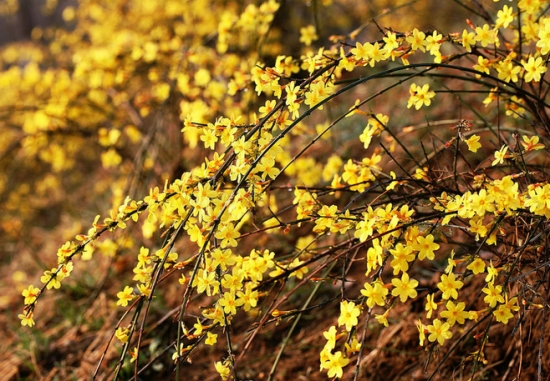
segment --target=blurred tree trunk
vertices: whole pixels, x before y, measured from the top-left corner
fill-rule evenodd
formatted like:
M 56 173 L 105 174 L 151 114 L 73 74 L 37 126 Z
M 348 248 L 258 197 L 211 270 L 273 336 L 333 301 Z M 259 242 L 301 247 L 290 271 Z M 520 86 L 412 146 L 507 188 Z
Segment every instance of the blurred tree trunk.
M 33 8 L 40 8 L 40 5 L 32 3 L 36 3 L 36 1 L 30 0 L 19 0 L 19 10 L 17 14 L 18 32 L 19 36 L 15 38 L 16 40 L 25 39 L 30 39 L 32 30 L 36 26 L 35 23 L 36 21 L 33 16 Z
M 43 11 L 47 0 L 19 0 L 19 9 L 15 14 L 7 15 L 0 15 L 0 45 L 16 41 L 28 40 L 31 39 L 32 31 L 35 27 L 45 28 L 49 26 L 59 25 L 63 22 L 61 14 L 63 9 L 70 3 L 68 0 L 60 0 L 54 10 L 46 14 Z

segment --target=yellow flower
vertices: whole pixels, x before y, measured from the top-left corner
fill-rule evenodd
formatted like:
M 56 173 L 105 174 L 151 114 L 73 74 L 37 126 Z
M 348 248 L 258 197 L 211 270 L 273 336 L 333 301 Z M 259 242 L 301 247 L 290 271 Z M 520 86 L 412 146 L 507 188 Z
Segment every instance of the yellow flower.
M 185 351 L 186 348 L 183 347 L 183 343 L 180 343 L 180 345 L 179 350 L 177 350 L 173 353 L 172 358 L 173 361 L 177 361 L 178 358 L 182 356 Z
M 415 257 L 413 250 L 411 246 L 404 246 L 399 242 L 395 247 L 395 249 L 391 249 L 390 252 L 394 258 L 390 264 L 393 269 L 393 275 L 398 275 L 399 271 L 406 272 L 409 267 L 409 262 L 413 261 Z
M 503 9 L 498 11 L 497 14 L 497 18 L 496 22 L 495 27 L 499 28 L 500 27 L 508 28 L 509 24 L 513 22 L 514 20 L 513 8 L 508 6 L 509 5 L 504 5 Z
M 40 294 L 40 289 L 35 287 L 31 285 L 21 293 L 25 297 L 24 304 L 28 305 L 34 302 L 39 294 Z
M 428 294 L 426 298 L 426 303 L 425 310 L 428 312 L 426 316 L 429 319 L 434 311 L 437 310 L 438 306 L 437 305 L 434 301 L 434 294 Z
M 439 289 L 443 292 L 442 298 L 446 300 L 451 298 L 456 299 L 458 298 L 458 290 L 462 287 L 464 283 L 456 279 L 455 274 L 451 273 L 452 274 L 442 274 L 440 281 L 437 285 Z
M 506 157 L 506 153 L 508 149 L 509 148 L 505 145 L 503 145 L 499 151 L 495 151 L 494 156 L 495 156 L 495 160 L 492 162 L 492 166 L 494 166 L 497 164 L 503 164 Z
M 540 38 L 536 45 L 537 47 L 541 48 L 541 52 L 539 52 L 543 55 L 546 55 L 550 50 L 550 22 L 546 21 L 540 29 L 538 33 L 538 37 Z
M 287 95 L 285 103 L 289 106 L 295 103 L 298 97 L 298 93 L 300 89 L 298 85 L 297 87 L 295 81 L 293 81 L 291 82 L 285 86 L 285 91 Z
M 149 249 L 144 247 L 141 247 L 138 256 L 138 262 L 142 267 L 146 267 L 146 265 L 151 263 L 151 257 L 149 257 Z
M 493 314 L 498 322 L 502 322 L 503 324 L 507 324 L 509 320 L 509 319 L 513 318 L 513 314 L 511 312 L 510 308 L 506 305 L 500 305 L 497 309 L 493 311 Z
M 211 333 L 212 332 L 207 332 L 207 337 L 205 341 L 205 344 L 208 345 L 214 345 L 217 341 L 217 334 Z
M 460 302 L 456 304 L 452 301 L 448 301 L 446 305 L 447 310 L 440 313 L 440 316 L 447 319 L 447 322 L 452 326 L 457 322 L 460 324 L 464 324 L 465 320 L 469 317 L 469 313 L 464 310 L 465 306 L 465 302 Z
M 475 153 L 481 146 L 480 142 L 479 144 L 480 136 L 474 134 L 469 138 L 463 141 L 468 145 L 468 148 L 470 151 Z
M 117 339 L 123 343 L 125 343 L 128 341 L 129 337 L 130 328 L 124 328 L 120 327 L 115 331 L 115 335 Z
M 521 62 L 525 70 L 525 81 L 528 82 L 534 81 L 539 83 L 541 79 L 541 75 L 545 73 L 547 69 L 546 65 L 541 56 L 536 58 L 530 56 L 527 62 L 523 60 Z
M 340 315 L 338 321 L 338 326 L 345 325 L 347 332 L 351 331 L 352 327 L 356 326 L 359 323 L 357 318 L 360 314 L 360 308 L 353 303 L 355 302 L 342 301 L 340 305 L 340 311 L 341 309 Z
M 375 304 L 381 306 L 385 305 L 385 297 L 389 291 L 385 288 L 383 286 L 381 282 L 377 281 L 372 285 L 367 282 L 364 285 L 364 289 L 360 290 L 362 294 L 367 297 L 366 303 L 369 308 L 373 308 Z
M 453 249 L 450 256 L 448 259 L 448 264 L 444 271 L 446 273 L 451 273 L 453 270 L 457 265 L 457 260 L 454 259 L 455 252 Z
M 214 149 L 215 145 L 218 140 L 218 137 L 216 137 L 213 131 L 213 129 L 209 128 L 203 130 L 203 134 L 200 137 L 200 141 L 201 139 L 204 143 L 206 149 L 207 148 Z
M 139 348 L 135 347 L 133 349 L 129 351 L 130 358 L 130 362 L 132 363 L 135 362 L 138 356 L 138 349 Z
M 110 148 L 110 149 L 102 153 L 101 156 L 102 166 L 106 169 L 113 167 L 117 167 L 122 161 L 121 157 L 117 152 L 115 148 Z
M 367 254 L 367 274 L 381 266 L 383 262 L 383 258 L 382 257 L 383 253 L 383 249 L 379 242 L 379 238 L 375 238 L 372 243 L 372 247 L 368 249 Z
M 391 309 L 387 309 L 384 314 L 380 315 L 381 314 L 375 314 L 375 318 L 379 324 L 381 324 L 385 326 L 386 327 L 388 327 L 389 323 L 387 319 L 388 316 Z
M 498 275 L 498 269 L 496 269 L 493 265 L 492 260 L 490 261 L 490 265 L 487 269 L 487 273 L 488 273 L 485 279 L 486 282 L 491 282 L 495 280 L 497 275 Z
M 485 262 L 480 258 L 476 258 L 474 261 L 467 266 L 467 269 L 472 271 L 476 275 L 485 271 Z
M 357 238 L 359 238 L 360 242 L 365 242 L 374 233 L 375 219 L 370 217 L 367 213 L 363 213 L 363 218 L 356 226 L 356 231 L 354 235 Z
M 368 149 L 370 145 L 372 138 L 377 130 L 374 127 L 369 124 L 364 129 L 362 133 L 359 137 L 360 141 L 363 142 L 365 150 L 366 149 Z
M 496 30 L 491 30 L 489 26 L 490 25 L 484 24 L 483 27 L 476 27 L 475 31 L 476 37 L 475 36 L 476 41 L 480 43 L 482 47 L 486 47 L 490 44 L 496 43 L 497 39 L 496 39 L 498 31 Z
M 429 260 L 433 260 L 435 256 L 434 251 L 438 250 L 440 246 L 436 243 L 434 243 L 434 237 L 432 234 L 428 234 L 425 238 L 421 236 L 417 237 L 417 243 L 412 248 L 419 251 L 418 256 L 419 260 L 424 260 L 422 259 L 428 258 Z
M 425 33 L 415 28 L 412 33 L 413 34 L 406 37 L 406 41 L 410 43 L 412 51 L 413 50 L 414 51 L 419 49 L 423 52 L 425 52 L 425 45 L 427 44 L 426 39 Z
M 368 61 L 369 57 L 368 52 L 366 48 L 367 47 L 362 44 L 356 41 L 356 47 L 352 49 L 351 50 L 352 55 L 354 56 L 357 61 L 363 60 Z
M 487 294 L 484 299 L 484 300 L 491 308 L 495 307 L 498 303 L 502 303 L 504 302 L 504 298 L 501 294 L 502 290 L 502 286 L 498 285 L 495 287 L 493 283 L 488 283 L 487 287 L 482 289 L 482 291 L 486 294 Z
M 219 361 L 215 363 L 215 368 L 218 373 L 222 379 L 223 380 L 228 380 L 230 375 L 230 371 L 229 367 L 228 367 L 220 361 Z
M 147 283 L 151 276 L 153 270 L 153 266 L 141 267 L 140 268 L 138 263 L 138 267 L 136 267 L 132 270 L 135 274 L 133 278 L 133 280 L 138 281 L 142 283 Z
M 476 44 L 475 43 L 475 35 L 473 32 L 469 32 L 465 29 L 466 30 L 463 30 L 461 42 L 462 45 L 468 53 L 472 51 L 471 46 Z
M 474 65 L 473 68 L 478 71 L 486 74 L 490 74 L 490 61 L 482 56 L 478 56 L 477 64 Z M 489 96 L 493 95 L 492 91 Z
M 260 118 L 263 118 L 273 110 L 276 104 L 276 101 L 274 100 L 267 100 L 264 106 L 261 106 L 259 109 L 260 114 Z
M 386 36 L 387 37 L 383 37 L 383 40 L 385 44 L 384 47 L 385 49 L 388 53 L 395 49 L 399 47 L 399 42 L 397 41 L 397 37 L 396 33 L 392 32 L 388 32 Z
M 259 173 L 262 173 L 262 180 L 265 180 L 267 176 L 273 180 L 279 175 L 280 171 L 280 170 L 275 167 L 275 160 L 271 158 L 264 157 L 256 168 Z
M 237 311 L 236 312 L 236 307 L 238 307 L 244 303 L 245 302 L 240 299 L 235 299 L 235 294 L 231 292 L 225 292 L 222 298 L 218 302 L 221 307 L 223 307 L 224 311 L 226 314 L 235 315 Z
M 487 226 L 483 225 L 483 223 L 482 218 L 472 218 L 469 222 L 470 226 L 470 230 L 472 233 L 476 233 L 476 238 L 475 236 L 476 241 L 479 240 L 479 237 L 485 237 L 487 234 L 487 230 L 488 232 Z
M 59 289 L 61 286 L 60 277 L 55 273 L 59 270 L 57 268 L 53 268 L 50 270 L 46 270 L 42 276 L 41 275 L 40 281 L 45 284 L 48 290 L 52 288 Z
M 445 341 L 452 337 L 452 333 L 449 331 L 450 327 L 450 323 L 443 323 L 438 319 L 433 320 L 433 325 L 428 325 L 427 329 L 430 333 L 428 339 L 431 343 L 437 340 L 440 345 L 443 345 Z
M 356 335 L 354 335 L 352 341 L 349 343 L 345 343 L 346 353 L 348 356 L 354 353 L 356 353 L 360 351 L 361 347 L 361 343 L 358 342 Z
M 401 302 L 405 302 L 409 297 L 414 299 L 417 295 L 417 292 L 415 288 L 418 286 L 418 282 L 414 279 L 410 279 L 408 273 L 403 273 L 401 279 L 396 278 L 392 279 L 392 283 L 395 287 L 392 291 L 392 295 L 397 297 L 399 295 Z
M 526 152 L 528 152 L 534 150 L 540 150 L 545 148 L 545 144 L 539 143 L 539 137 L 537 136 L 528 137 L 526 136 L 522 136 L 523 142 L 520 142 Z
M 414 104 L 415 109 L 418 110 L 423 106 L 431 106 L 431 99 L 435 96 L 435 92 L 430 89 L 428 84 L 426 84 L 421 87 L 413 83 L 409 89 L 410 97 L 408 101 L 407 108 L 411 108 Z
M 432 35 L 427 36 L 425 46 L 426 44 L 426 48 L 430 53 L 432 55 L 437 55 L 439 52 L 441 45 L 443 41 L 443 36 L 436 31 L 433 31 Z
M 344 357 L 341 351 L 339 351 L 334 354 L 330 353 L 326 353 L 328 359 L 322 363 L 321 366 L 322 369 L 327 369 L 327 373 L 328 377 L 334 377 L 341 378 L 343 374 L 343 367 L 349 363 L 349 359 Z
M 323 336 L 327 339 L 327 343 L 325 345 L 324 349 L 329 352 L 333 349 L 335 348 L 336 338 L 336 328 L 335 326 L 331 326 L 328 331 L 323 332 Z
M 139 283 L 141 284 L 137 284 L 137 288 L 140 294 L 146 297 L 149 297 L 151 294 L 152 289 L 150 284 L 143 284 Z
M 387 59 L 388 55 L 386 50 L 385 49 L 381 49 L 378 42 L 373 43 L 375 44 L 366 43 L 365 48 L 369 57 L 369 66 L 374 67 L 376 63 L 384 60 Z
M 201 335 L 203 330 L 203 327 L 199 319 L 197 317 L 197 321 L 193 326 L 195 330 L 194 333 L 194 335 Z
M 307 46 L 311 45 L 312 41 L 314 41 L 318 39 L 318 35 L 317 35 L 315 26 L 313 25 L 307 25 L 309 26 L 300 28 L 300 36 L 301 34 L 299 41 L 304 43 Z
M 498 78 L 507 82 L 518 82 L 519 78 L 519 74 L 521 70 L 521 66 L 516 66 L 508 60 L 505 60 L 495 65 L 498 74 Z
M 424 342 L 426 338 L 425 333 L 426 328 L 425 326 L 419 318 L 416 323 L 417 328 L 419 331 L 419 345 L 422 346 L 424 345 Z
M 34 318 L 33 320 L 34 315 L 33 311 L 28 310 L 30 311 L 26 311 L 22 314 L 20 314 L 19 313 L 18 318 L 21 319 L 21 325 L 23 326 L 27 326 L 31 327 L 35 325 Z
M 130 301 L 134 298 L 133 292 L 133 288 L 128 286 L 126 286 L 123 291 L 117 293 L 117 296 L 119 300 L 117 301 L 117 305 L 119 305 L 125 307 L 128 305 L 129 301 Z
M 215 236 L 217 239 L 222 239 L 221 246 L 222 248 L 229 247 L 236 247 L 237 243 L 236 238 L 240 237 L 240 234 L 232 223 L 228 223 L 226 224 L 221 224 Z

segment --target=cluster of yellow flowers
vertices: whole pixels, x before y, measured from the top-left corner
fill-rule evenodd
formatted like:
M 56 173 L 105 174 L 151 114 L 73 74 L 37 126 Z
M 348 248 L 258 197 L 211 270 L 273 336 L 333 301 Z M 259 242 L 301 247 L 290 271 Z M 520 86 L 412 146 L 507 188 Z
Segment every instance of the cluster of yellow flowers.
M 515 264 L 481 254 L 481 247 L 502 243 L 505 227 L 528 210 L 531 218 L 550 217 L 550 184 L 536 181 L 527 164 L 544 146 L 536 135 L 525 133 L 513 143 L 499 143 L 488 176 L 471 168 L 475 185 L 441 191 L 428 168 L 415 159 L 403 142 L 407 135 L 400 136 L 389 128 L 390 116 L 360 110 L 384 92 L 356 103 L 332 123 L 305 126 L 306 120 L 340 95 L 366 83 L 399 72 L 411 80 L 436 68 L 465 71 L 467 80 L 489 88 L 486 106 L 495 104 L 497 99 L 507 99 L 514 117 L 547 105 L 521 85 L 541 82 L 547 69 L 544 56 L 550 51 L 550 18 L 540 14 L 546 1 L 518 1 L 517 10 L 507 4 L 497 12 L 495 24 L 472 25 L 461 33 L 386 31 L 379 41 L 339 45 L 307 51 L 300 57 L 278 55 L 270 68 L 256 54 L 240 55 L 235 52 L 267 36 L 279 6 L 275 0 L 248 6 L 239 14 L 228 7 L 209 11 L 209 21 L 192 9 L 215 7 L 214 2 L 137 1 L 123 12 L 116 1 L 110 6 L 87 0 L 66 19 L 78 21 L 71 32 L 57 32 L 50 46 L 72 70 L 41 69 L 38 62 L 21 67 L 14 65 L 0 76 L 2 88 L 19 81 L 28 93 L 50 92 L 45 108 L 14 114 L 10 123 L 22 125 L 23 148 L 51 165 L 53 172 L 62 172 L 76 165 L 72 158 L 87 147 L 83 137 L 49 140 L 48 133 L 71 131 L 71 119 L 87 120 L 79 132 L 96 134 L 101 148 L 100 162 L 107 171 L 122 166 L 122 146 L 154 138 L 142 128 L 147 118 L 156 118 L 158 126 L 170 124 L 154 109 L 167 110 L 176 99 L 182 137 L 189 147 L 205 154 L 198 164 L 161 188 L 155 186 L 141 201 L 115 191 L 115 206 L 103 221 L 97 216 L 90 230 L 59 248 L 57 267 L 43 273 L 41 289 L 32 285 L 23 292 L 25 307 L 20 317 L 23 325 L 33 326 L 35 307 L 44 289 L 58 288 L 71 274 L 77 254 L 92 260 L 94 249 L 108 242 L 98 240 L 104 233 L 127 229 L 128 224 L 139 223 L 147 239 L 163 228 L 168 232 L 163 246 L 156 250 L 141 245 L 137 252 L 132 286 L 124 285 L 115 305 L 126 307 L 151 300 L 162 273 L 180 273 L 183 299 L 178 324 L 179 333 L 173 360 L 179 363 L 204 339 L 209 346 L 217 342 L 216 328 L 229 325 L 241 309 L 247 312 L 257 310 L 265 283 L 295 278 L 306 283 L 329 261 L 335 262 L 353 249 L 363 250 L 366 282 L 358 295 L 342 297 L 338 322 L 323 333 L 327 341 L 320 354 L 320 365 L 329 377 L 341 377 L 352 356 L 361 352 L 364 337 L 357 337 L 357 326 L 373 315 L 380 324 L 387 326 L 394 306 L 420 296 L 414 269 L 427 261 L 448 260 L 433 290 L 424 295 L 426 318 L 417 322 L 420 342 L 444 344 L 453 337 L 455 325 L 489 316 L 506 325 L 519 309 L 518 294 L 509 287 L 509 276 Z M 318 162 L 305 152 L 318 141 L 327 141 L 338 123 L 354 114 L 368 119 L 358 138 L 365 151 L 354 156 L 338 152 Z M 327 251 L 302 242 L 286 256 L 280 256 L 260 242 L 251 249 L 244 244 L 247 235 L 292 230 L 293 226 L 308 226 L 313 239 L 327 244 Z M 461 146 L 474 153 L 490 143 L 463 123 L 447 147 L 456 144 L 455 170 Z M 411 83 L 406 108 L 422 109 L 438 101 L 432 84 Z M 477 248 L 456 258 L 443 230 L 451 228 L 476 238 Z M 213 301 L 190 330 L 183 323 L 191 293 L 201 294 Z M 474 277 L 485 278 L 483 308 L 469 309 L 461 291 Z M 400 150 L 416 161 L 415 167 L 385 174 L 383 165 Z M 234 361 L 231 351 L 227 360 L 214 364 L 222 379 L 229 379 Z M 313 26 L 302 28 L 300 41 L 307 47 L 319 38 Z M 128 347 L 134 326 L 118 327 L 115 336 Z M 284 189 L 294 192 L 294 200 L 278 195 L 273 186 L 286 175 Z M 152 169 L 155 158 L 144 152 L 137 162 Z M 193 242 L 182 255 L 173 248 L 183 238 Z M 80 39 L 87 41 L 69 56 L 65 48 Z M 343 81 L 352 71 L 368 74 L 350 82 Z M 136 83 L 132 72 L 153 67 Z M 202 45 L 216 31 L 215 48 Z M 274 307 L 264 315 L 278 317 L 285 314 Z M 257 113 L 245 111 L 261 96 Z M 522 30 L 511 28 L 520 13 Z M 132 173 L 123 164 L 119 179 Z M 0 103 L 14 95 L 13 91 L 0 95 Z M 376 140 L 383 148 L 367 152 Z M 289 136 L 304 145 L 297 151 Z M 357 200 L 373 192 L 366 205 Z M 158 16 L 152 19 L 138 17 L 144 13 Z M 502 37 L 508 27 L 513 37 Z M 137 360 L 138 346 L 130 354 Z M 285 211 L 293 209 L 291 219 Z

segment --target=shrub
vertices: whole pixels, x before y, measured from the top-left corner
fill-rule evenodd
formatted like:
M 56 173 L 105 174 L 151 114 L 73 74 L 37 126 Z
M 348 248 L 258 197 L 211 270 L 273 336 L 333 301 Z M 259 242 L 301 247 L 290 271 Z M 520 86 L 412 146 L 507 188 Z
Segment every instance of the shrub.
M 550 209 L 546 146 L 550 125 L 547 113 L 547 55 L 550 50 L 550 22 L 542 0 L 470 7 L 457 0 L 473 17 L 457 29 L 396 30 L 374 19 L 365 38 L 361 28 L 345 35 L 328 23 L 331 7 L 348 6 L 347 2 L 315 1 L 317 23 L 296 28 L 295 20 L 279 19 L 281 4 L 270 0 L 257 6 L 243 2 L 138 2 L 89 0 L 62 12 L 70 29 L 34 30 L 35 44 L 20 53 L 13 45 L 3 50 L 2 96 L 7 153 L 14 149 L 28 163 L 20 173 L 8 162 L 4 182 L 20 184 L 5 188 L 3 230 L 15 236 L 42 212 L 48 216 L 45 226 L 58 223 L 54 203 L 64 203 L 60 210 L 73 215 L 89 201 L 107 212 L 57 250 L 57 264 L 42 274 L 40 285 L 25 288 L 21 324 L 32 327 L 45 312 L 40 303 L 47 290 L 60 288 L 73 276 L 79 263 L 102 264 L 101 252 L 113 261 L 109 283 L 110 308 L 117 310 L 118 322 L 113 324 L 92 377 L 125 378 L 173 365 L 178 380 L 184 366 L 210 346 L 226 351 L 210 368 L 225 379 L 276 377 L 284 351 L 299 346 L 306 359 L 316 355 L 323 377 L 354 378 L 367 373 L 383 380 L 381 365 L 373 371 L 366 368 L 381 351 L 367 347 L 373 335 L 390 341 L 402 327 L 417 327 L 416 339 L 403 335 L 403 351 L 426 349 L 424 370 L 430 379 L 459 370 L 464 378 L 480 379 L 492 371 L 504 376 L 499 361 L 509 361 L 512 371 L 541 378 L 547 371 L 543 353 L 547 304 L 548 252 L 546 241 Z M 274 325 L 282 345 L 265 363 L 252 365 L 261 335 Z M 492 337 L 514 352 L 507 326 L 529 350 L 499 359 L 489 355 Z M 388 371 L 395 378 L 410 374 L 406 366 Z M 309 349 L 292 338 L 308 336 Z M 537 343 L 526 343 L 531 328 Z M 296 5 L 295 13 L 305 12 L 303 5 Z

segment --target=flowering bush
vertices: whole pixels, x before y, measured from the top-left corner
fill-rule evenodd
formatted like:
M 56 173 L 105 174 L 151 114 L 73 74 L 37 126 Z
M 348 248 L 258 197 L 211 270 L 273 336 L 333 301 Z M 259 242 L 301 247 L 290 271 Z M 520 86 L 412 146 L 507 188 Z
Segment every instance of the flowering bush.
M 358 31 L 321 39 L 328 22 L 302 26 L 292 55 L 284 51 L 285 36 L 276 19 L 282 5 L 273 0 L 255 6 L 246 2 L 112 1 L 87 0 L 62 12 L 70 29 L 34 30 L 33 37 L 42 41 L 21 52 L 11 45 L 2 52 L 5 69 L 1 75 L 4 148 L 34 162 L 23 175 L 33 180 L 3 190 L 7 213 L 2 219 L 2 229 L 14 236 L 43 209 L 90 188 L 103 212 L 57 250 L 57 263 L 23 291 L 22 325 L 33 327 L 43 313 L 42 296 L 69 283 L 81 262 L 101 263 L 102 258 L 131 257 L 129 271 L 120 270 L 115 292 L 108 295 L 118 316 L 92 377 L 138 375 L 156 364 L 173 363 L 177 379 L 204 346 L 225 347 L 223 357 L 209 365 L 223 379 L 276 377 L 283 352 L 291 345 L 304 317 L 314 312 L 325 317 L 309 329 L 324 342 L 307 350 L 318 356 L 322 377 L 358 379 L 378 350 L 366 346 L 369 335 L 393 326 L 417 326 L 417 339 L 409 347 L 425 347 L 423 370 L 433 379 L 455 353 L 463 358 L 447 370 L 459 367 L 465 379 L 481 378 L 492 366 L 486 355 L 491 328 L 512 325 L 514 332 L 537 328 L 537 344 L 510 366 L 521 375 L 530 360 L 539 377 L 549 372 L 542 354 L 547 303 L 548 253 L 547 245 L 550 191 L 546 144 L 549 136 L 546 71 L 550 49 L 550 19 L 546 0 L 478 5 L 459 30 L 399 30 L 373 22 L 373 32 L 366 37 Z M 254 358 L 253 345 L 274 323 L 286 327 L 277 355 L 250 371 L 242 368 L 245 359 Z M 156 332 L 170 330 L 157 345 L 164 349 L 146 349 Z M 312 2 L 328 14 L 337 1 Z M 66 213 L 84 202 L 73 200 Z M 154 317 L 165 302 L 164 317 Z M 102 168 L 82 176 L 86 168 Z

